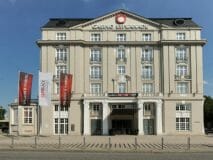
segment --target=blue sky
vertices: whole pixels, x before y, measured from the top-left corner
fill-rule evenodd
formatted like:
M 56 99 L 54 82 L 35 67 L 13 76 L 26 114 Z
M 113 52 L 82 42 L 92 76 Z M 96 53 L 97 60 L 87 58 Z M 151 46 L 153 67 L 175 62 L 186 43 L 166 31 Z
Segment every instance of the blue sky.
M 213 8 L 212 10 L 213 0 L 0 0 L 0 59 L 0 105 L 7 107 L 9 103 L 13 102 L 17 96 L 18 72 L 19 70 L 35 74 L 34 75 L 32 99 L 37 97 L 37 90 L 39 62 L 39 49 L 35 42 L 41 37 L 40 32 L 40 27 L 46 23 L 49 18 L 86 18 L 97 17 L 118 9 L 125 9 L 148 18 L 173 17 L 192 17 L 194 21 L 203 27 L 202 37 L 208 40 L 207 44 L 204 48 L 204 94 L 213 96 L 213 74 L 212 70 L 213 66 L 212 59 L 213 61 Z

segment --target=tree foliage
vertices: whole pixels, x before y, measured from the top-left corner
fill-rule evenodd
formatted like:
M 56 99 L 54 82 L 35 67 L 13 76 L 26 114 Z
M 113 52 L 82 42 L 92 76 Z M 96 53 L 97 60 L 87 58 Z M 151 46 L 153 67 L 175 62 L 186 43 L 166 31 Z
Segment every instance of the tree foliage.
M 205 99 L 204 104 L 204 123 L 206 128 L 213 128 L 213 98 L 210 96 L 204 96 Z
M 4 120 L 5 117 L 4 116 L 6 112 L 6 108 L 5 110 L 1 105 L 0 108 L 0 120 Z

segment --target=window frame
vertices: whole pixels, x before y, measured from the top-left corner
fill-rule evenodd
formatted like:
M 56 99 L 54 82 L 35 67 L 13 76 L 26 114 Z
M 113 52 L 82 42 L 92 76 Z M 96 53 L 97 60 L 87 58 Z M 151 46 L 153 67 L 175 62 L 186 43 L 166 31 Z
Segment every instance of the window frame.
M 32 124 L 33 122 L 33 108 L 31 107 L 24 107 L 23 114 L 24 115 L 23 118 L 24 122 L 23 120 L 24 124 Z

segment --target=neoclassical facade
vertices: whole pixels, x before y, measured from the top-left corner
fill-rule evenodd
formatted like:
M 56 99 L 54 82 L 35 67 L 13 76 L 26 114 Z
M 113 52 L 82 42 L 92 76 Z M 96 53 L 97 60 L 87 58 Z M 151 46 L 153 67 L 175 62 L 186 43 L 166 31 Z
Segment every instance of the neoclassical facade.
M 146 18 L 137 14 L 124 10 L 118 10 L 96 18 L 89 19 L 85 18 L 51 19 L 41 28 L 42 38 L 36 42 L 40 48 L 40 71 L 45 72 L 49 72 L 53 74 L 52 105 L 48 107 L 40 106 L 40 134 L 45 135 L 69 134 L 72 135 L 116 135 L 114 134 L 155 135 L 204 134 L 203 117 L 203 69 L 202 58 L 203 54 L 202 50 L 207 40 L 201 38 L 201 27 L 194 22 L 191 18 Z M 73 74 L 73 82 L 72 95 L 70 107 L 61 107 L 59 113 L 59 76 L 61 72 Z

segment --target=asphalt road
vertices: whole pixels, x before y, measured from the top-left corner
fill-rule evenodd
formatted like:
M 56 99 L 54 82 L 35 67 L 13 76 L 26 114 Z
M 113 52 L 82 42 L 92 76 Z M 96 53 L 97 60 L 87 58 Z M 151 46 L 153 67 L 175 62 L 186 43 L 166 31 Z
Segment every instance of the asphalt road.
M 92 152 L 59 152 L 61 151 L 52 152 L 26 151 L 0 151 L 0 160 L 52 160 L 212 160 L 213 154 L 213 153 L 161 153 L 127 153 L 107 152 L 98 153 Z

